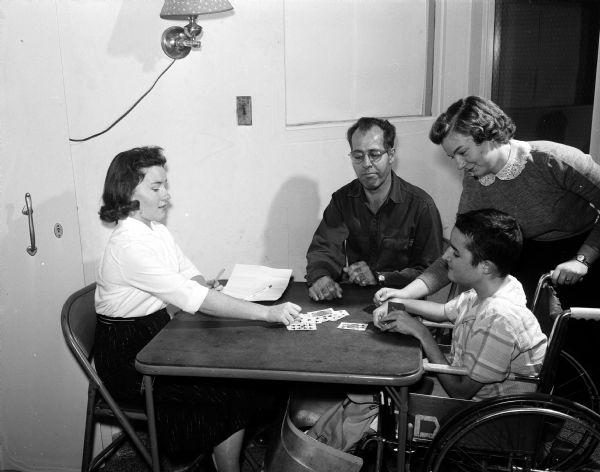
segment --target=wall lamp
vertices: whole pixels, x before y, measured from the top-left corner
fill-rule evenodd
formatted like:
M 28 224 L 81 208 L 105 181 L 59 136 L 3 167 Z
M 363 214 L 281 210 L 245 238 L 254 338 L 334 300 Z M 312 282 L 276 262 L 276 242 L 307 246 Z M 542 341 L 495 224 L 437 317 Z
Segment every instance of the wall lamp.
M 228 0 L 165 0 L 160 14 L 160 18 L 174 20 L 186 20 L 187 18 L 188 23 L 185 27 L 173 26 L 164 31 L 162 37 L 162 48 L 166 55 L 173 59 L 180 59 L 187 56 L 192 48 L 196 49 L 200 47 L 201 43 L 198 39 L 202 32 L 202 27 L 196 23 L 196 18 L 200 15 L 224 12 L 234 9 Z

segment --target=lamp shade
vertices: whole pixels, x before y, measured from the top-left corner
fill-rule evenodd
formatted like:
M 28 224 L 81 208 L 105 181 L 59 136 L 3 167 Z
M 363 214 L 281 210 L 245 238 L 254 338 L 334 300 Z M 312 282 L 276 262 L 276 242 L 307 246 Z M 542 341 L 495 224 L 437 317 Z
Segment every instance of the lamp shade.
M 168 19 L 187 19 L 187 17 L 199 15 L 216 13 L 228 11 L 233 9 L 233 7 L 228 0 L 165 0 L 160 14 L 161 18 Z

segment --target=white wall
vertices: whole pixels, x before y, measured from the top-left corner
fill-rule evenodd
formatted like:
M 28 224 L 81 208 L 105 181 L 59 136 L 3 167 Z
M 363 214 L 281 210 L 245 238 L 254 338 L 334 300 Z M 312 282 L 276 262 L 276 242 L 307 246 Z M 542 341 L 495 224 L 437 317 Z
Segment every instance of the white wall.
M 86 279 L 93 280 L 94 268 L 111 229 L 101 225 L 97 215 L 105 170 L 116 153 L 134 146 L 152 144 L 163 146 L 168 159 L 172 207 L 167 223 L 186 252 L 209 277 L 225 267 L 227 276 L 236 262 L 291 267 L 297 280 L 304 277 L 306 247 L 332 192 L 353 177 L 344 136 L 350 122 L 337 125 L 286 129 L 285 122 L 285 92 L 283 42 L 283 1 L 247 0 L 236 2 L 233 14 L 203 19 L 204 32 L 202 49 L 175 63 L 141 104 L 110 132 L 94 140 L 72 146 L 72 150 L 81 225 Z M 136 0 L 106 2 L 92 0 L 59 2 L 58 17 L 61 29 L 65 85 L 71 137 L 83 137 L 106 127 L 146 89 L 170 62 L 159 47 L 160 32 L 173 23 L 158 18 L 159 2 Z M 458 192 L 458 175 L 426 137 L 432 118 L 395 120 L 399 136 L 397 173 L 431 193 L 438 203 L 446 226 L 452 224 Z M 435 92 L 443 107 L 467 92 L 468 57 L 463 54 L 465 43 L 452 54 L 452 43 L 447 42 L 439 52 L 446 62 L 438 66 L 444 75 Z M 463 44 L 469 21 L 462 16 L 469 11 L 469 2 L 458 2 L 451 10 L 454 31 L 440 31 L 441 35 L 453 35 Z M 236 126 L 235 95 L 251 95 L 253 102 L 253 126 Z
M 291 267 L 297 280 L 304 277 L 306 248 L 332 192 L 354 177 L 344 136 L 349 123 L 295 128 L 285 127 L 284 34 L 284 9 L 281 0 L 233 0 L 234 13 L 200 21 L 205 30 L 202 49 L 175 63 L 134 111 L 107 134 L 87 142 L 70 144 L 73 175 L 64 175 L 65 182 L 47 181 L 49 187 L 73 180 L 80 228 L 85 281 L 92 283 L 96 264 L 110 232 L 97 218 L 105 170 L 116 153 L 134 146 L 152 144 L 162 146 L 167 154 L 173 206 L 167 222 L 183 249 L 209 277 L 225 267 L 227 276 L 236 262 Z M 163 30 L 174 23 L 159 19 L 161 0 L 3 0 L 0 4 L 0 28 L 7 20 L 5 12 L 26 18 L 43 4 L 45 21 L 32 24 L 45 48 L 27 48 L 29 69 L 36 72 L 41 82 L 63 83 L 63 89 L 35 90 L 65 108 L 68 136 L 78 139 L 106 128 L 143 93 L 170 62 L 158 44 Z M 459 191 L 459 176 L 449 160 L 426 137 L 433 118 L 393 119 L 399 134 L 397 173 L 432 194 L 439 207 L 447 231 L 453 222 Z M 435 68 L 434 73 L 434 115 L 473 90 L 469 72 L 473 67 L 470 51 L 471 0 L 447 1 L 437 0 Z M 66 156 L 64 143 L 50 142 L 42 136 L 64 134 L 64 117 L 59 120 L 47 119 L 45 135 L 33 128 L 22 130 L 22 138 L 47 151 L 37 158 L 48 160 Z M 82 397 L 75 410 L 79 415 L 86 393 L 79 376 L 73 382 L 63 381 L 57 394 L 55 377 L 37 378 L 36 387 L 57 396 Z M 253 126 L 236 126 L 235 96 L 250 95 L 253 100 Z M 81 434 L 84 418 L 80 417 L 81 427 L 71 430 L 71 447 L 60 462 L 73 471 L 80 458 Z M 63 422 L 62 409 L 57 409 L 54 419 L 45 419 L 36 430 L 18 432 L 34 438 L 47 437 Z M 48 449 L 19 459 L 20 470 L 48 470 Z M 22 52 L 19 36 L 6 39 L 0 62 L 11 64 Z M 9 404 L 1 397 L 3 411 L 29 415 L 29 404 L 12 396 Z M 48 53 L 60 58 L 62 70 L 34 69 Z M 10 95 L 28 97 L 33 93 L 29 82 L 11 82 Z M 42 358 L 38 368 L 58 363 L 67 372 L 73 369 L 74 360 Z M 0 384 L 9 384 L 13 379 L 5 377 L 16 366 L 0 365 Z M 45 343 L 64 344 L 59 332 L 47 332 Z M 4 454 L 0 443 L 0 468 L 16 464 Z M 18 112 L 38 116 L 34 107 L 23 111 L 16 105 L 3 116 Z M 14 433 L 0 424 L 0 435 L 10 443 Z M 51 24 L 59 38 L 45 34 L 44 24 Z M 63 299 L 73 288 L 65 285 Z M 25 289 L 20 296 L 31 297 L 31 292 Z

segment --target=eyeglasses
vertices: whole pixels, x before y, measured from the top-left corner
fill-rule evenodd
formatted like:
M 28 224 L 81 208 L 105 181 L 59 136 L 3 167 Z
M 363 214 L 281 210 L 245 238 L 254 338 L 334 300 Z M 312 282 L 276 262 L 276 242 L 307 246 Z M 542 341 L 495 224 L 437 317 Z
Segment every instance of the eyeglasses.
M 371 149 L 365 152 L 356 150 L 351 152 L 347 155 L 352 159 L 353 162 L 358 163 L 362 163 L 367 155 L 371 163 L 375 163 L 379 162 L 382 157 L 390 151 L 388 150 Z

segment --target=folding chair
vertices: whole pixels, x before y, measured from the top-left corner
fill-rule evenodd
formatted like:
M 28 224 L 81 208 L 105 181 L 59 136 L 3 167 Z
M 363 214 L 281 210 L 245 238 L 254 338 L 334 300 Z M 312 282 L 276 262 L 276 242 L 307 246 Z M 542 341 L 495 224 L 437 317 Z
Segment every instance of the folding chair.
M 68 346 L 89 379 L 88 398 L 82 462 L 82 471 L 86 472 L 95 470 L 100 466 L 129 438 L 136 447 L 142 457 L 151 469 L 152 463 L 151 455 L 140 439 L 130 421 L 148 422 L 144 407 L 117 402 L 110 393 L 98 375 L 91 361 L 93 353 L 96 323 L 96 315 L 94 303 L 95 282 L 74 293 L 68 298 L 63 307 L 61 317 L 61 323 L 63 334 Z M 116 422 L 122 427 L 126 434 L 121 435 L 113 441 L 92 459 L 95 423 L 102 420 Z

